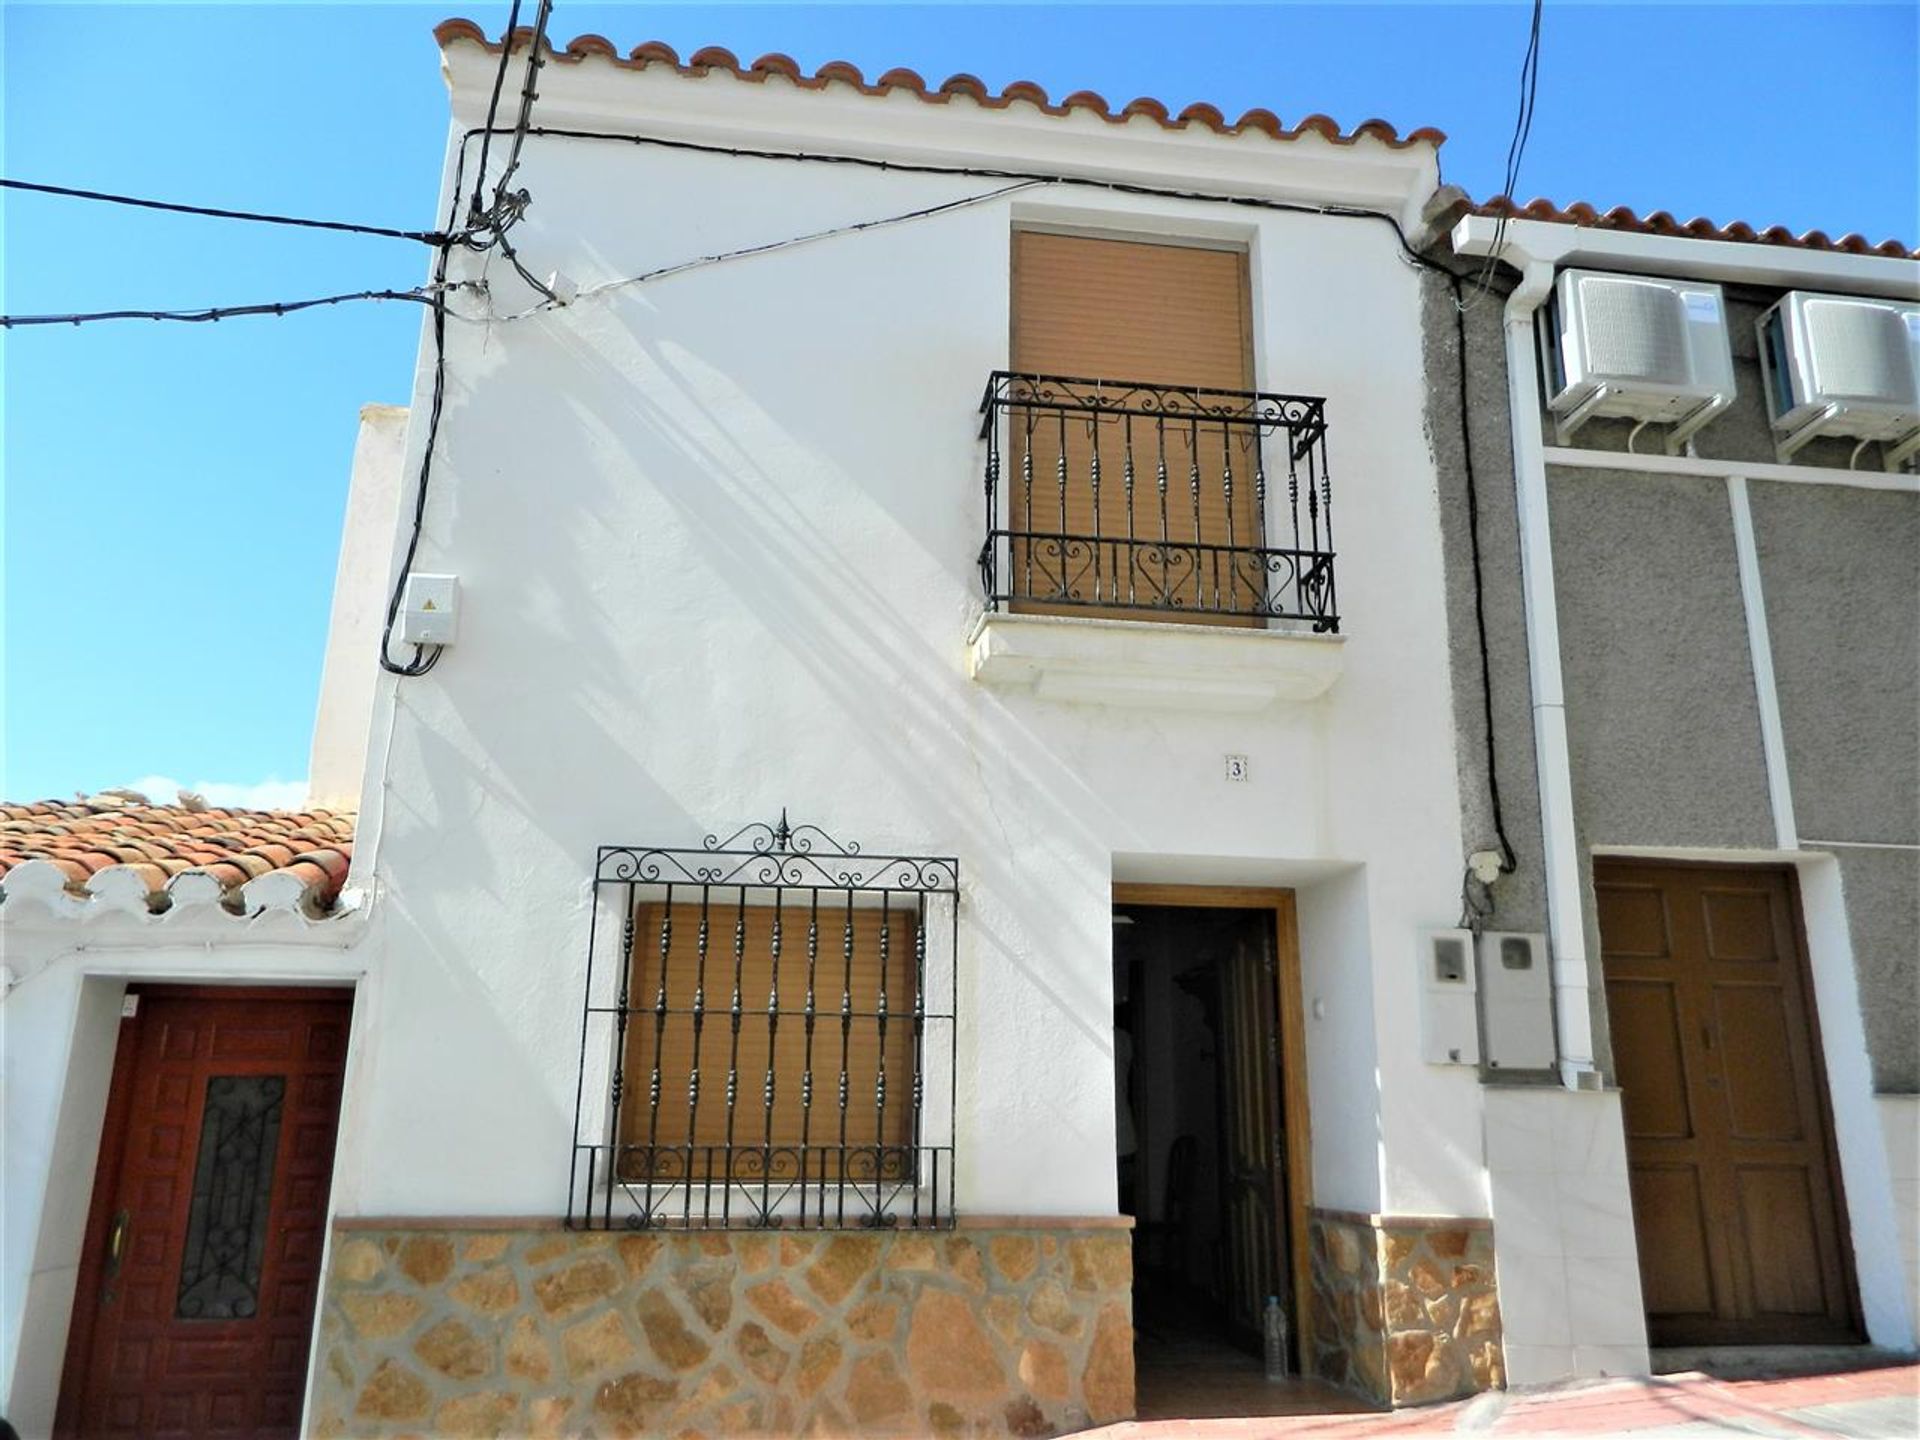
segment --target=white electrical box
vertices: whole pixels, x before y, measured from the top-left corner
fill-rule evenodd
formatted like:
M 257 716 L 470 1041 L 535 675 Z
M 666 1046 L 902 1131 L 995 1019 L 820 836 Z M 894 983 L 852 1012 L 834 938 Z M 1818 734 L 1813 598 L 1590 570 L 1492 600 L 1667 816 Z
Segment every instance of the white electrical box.
M 453 643 L 457 632 L 459 589 L 456 576 L 412 573 L 407 576 L 398 628 L 398 638 L 403 644 L 445 646 Z
M 1881 442 L 1889 448 L 1884 461 L 1891 470 L 1920 450 L 1920 304 L 1795 291 L 1783 296 L 1758 322 L 1759 354 L 1778 455 L 1784 463 L 1814 437 L 1826 435 Z
M 1490 1068 L 1517 1070 L 1545 1070 L 1554 1068 L 1557 1058 L 1553 1024 L 1551 972 L 1546 937 L 1542 934 L 1488 931 L 1479 935 L 1479 961 L 1485 1064 Z
M 1679 453 L 1688 438 L 1733 401 L 1736 390 L 1723 296 L 1719 285 L 1569 269 L 1560 274 L 1546 309 L 1541 340 L 1557 442 L 1565 446 L 1587 420 L 1598 417 L 1625 418 L 1667 426 L 1667 452 Z
M 1472 933 L 1464 928 L 1422 932 L 1419 956 L 1422 1014 L 1423 1057 L 1430 1064 L 1478 1065 L 1480 1053 L 1475 1004 L 1475 959 Z

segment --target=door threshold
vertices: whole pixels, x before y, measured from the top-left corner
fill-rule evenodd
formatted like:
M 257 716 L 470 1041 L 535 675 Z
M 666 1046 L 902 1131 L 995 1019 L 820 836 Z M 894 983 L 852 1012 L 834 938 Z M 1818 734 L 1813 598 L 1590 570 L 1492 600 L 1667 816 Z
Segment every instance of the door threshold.
M 1863 1343 L 1851 1344 L 1690 1346 L 1653 1348 L 1650 1352 L 1651 1370 L 1656 1376 L 1695 1372 L 1721 1379 L 1785 1378 L 1881 1368 L 1912 1363 L 1914 1353 Z

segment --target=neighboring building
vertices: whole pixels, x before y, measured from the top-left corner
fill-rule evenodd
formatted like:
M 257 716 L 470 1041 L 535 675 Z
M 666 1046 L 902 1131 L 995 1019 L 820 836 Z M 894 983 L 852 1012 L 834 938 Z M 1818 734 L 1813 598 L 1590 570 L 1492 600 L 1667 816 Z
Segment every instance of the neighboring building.
M 443 378 L 428 334 L 410 411 L 365 412 L 314 748 L 315 803 L 359 802 L 351 871 L 248 834 L 266 875 L 154 882 L 175 852 L 80 856 L 36 806 L 0 869 L 6 960 L 7 1202 L 0 1405 L 27 1436 L 49 1433 L 60 1391 L 92 1434 L 292 1428 L 311 1433 L 1058 1433 L 1129 1416 L 1202 1370 L 1231 1383 L 1274 1295 L 1319 1400 L 1417 1404 L 1506 1384 L 1649 1369 L 1637 1253 L 1682 1253 L 1644 1151 L 1642 1047 L 1623 1046 L 1618 895 L 1702 882 L 1614 858 L 1768 861 L 1735 881 L 1743 937 L 1770 936 L 1762 992 L 1711 1044 L 1786 1024 L 1798 1071 L 1755 1063 L 1757 1115 L 1795 1104 L 1806 1131 L 1746 1193 L 1786 1252 L 1797 1213 L 1820 1230 L 1787 1300 L 1826 1336 L 1910 1347 L 1914 1299 L 1890 1271 L 1914 1204 L 1912 1016 L 1880 1019 L 1913 990 L 1914 725 L 1915 477 L 1882 473 L 1869 491 L 1821 439 L 1786 467 L 1738 450 L 1748 496 L 1709 460 L 1630 457 L 1599 419 L 1570 448 L 1541 448 L 1526 304 L 1557 263 L 1865 294 L 1911 293 L 1908 258 L 1607 232 L 1530 218 L 1500 237 L 1531 288 L 1466 283 L 1463 358 L 1445 266 L 1478 266 L 1491 225 L 1438 190 L 1437 134 L 1071 97 L 732 57 L 586 39 L 547 65 L 515 178 L 534 198 L 511 238 L 525 270 L 455 248 Z M 439 29 L 454 108 L 441 211 L 464 215 L 500 56 L 469 23 Z M 396 633 L 452 635 L 428 673 L 367 681 L 401 568 L 422 580 Z M 1471 857 L 1500 847 L 1489 795 L 1474 576 L 1479 575 L 1510 873 L 1481 886 Z M 241 825 L 126 804 L 112 834 Z M 1845 607 L 1888 617 L 1844 654 L 1819 643 Z M 1793 905 L 1804 907 L 1815 1002 L 1794 1006 Z M 1480 967 L 1474 930 L 1551 934 Z M 1822 733 L 1840 722 L 1881 773 L 1866 785 Z M 1695 440 L 1753 445 L 1739 404 Z M 434 411 L 442 411 L 418 537 L 412 519 Z M 247 819 L 324 830 L 344 858 L 345 819 Z M 1771 689 L 1742 668 L 1773 637 Z M 1841 1179 L 1821 1167 L 1826 1105 Z M 1694 733 L 1688 769 L 1663 738 Z

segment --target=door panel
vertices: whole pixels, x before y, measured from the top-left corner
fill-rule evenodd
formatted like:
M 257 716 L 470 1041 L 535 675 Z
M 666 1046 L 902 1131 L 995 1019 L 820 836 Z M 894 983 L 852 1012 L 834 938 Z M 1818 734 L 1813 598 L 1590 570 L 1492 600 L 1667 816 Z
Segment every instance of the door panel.
M 291 1436 L 298 1423 L 316 1295 L 351 1002 L 350 993 L 164 990 L 141 992 L 137 1014 L 125 1021 L 76 1297 L 57 1433 L 88 1436 Z
M 1823 1096 L 1817 1034 L 1790 883 L 1783 872 L 1599 862 L 1595 882 L 1616 1072 L 1620 1084 L 1649 1336 L 1654 1345 L 1848 1342 L 1859 1339 L 1858 1317 L 1844 1249 L 1838 1182 Z

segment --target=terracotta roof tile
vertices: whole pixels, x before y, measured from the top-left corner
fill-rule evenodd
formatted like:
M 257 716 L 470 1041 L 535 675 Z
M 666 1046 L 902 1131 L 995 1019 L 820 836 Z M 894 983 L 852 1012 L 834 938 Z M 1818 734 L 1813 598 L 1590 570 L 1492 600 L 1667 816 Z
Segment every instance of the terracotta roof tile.
M 1642 216 L 1622 205 L 1602 213 L 1590 204 L 1579 202 L 1563 207 L 1543 198 L 1522 205 L 1504 195 L 1473 205 L 1471 213 L 1492 218 L 1501 217 L 1566 224 L 1604 230 L 1773 245 L 1799 249 L 1831 251 L 1906 259 L 1920 259 L 1920 252 L 1893 238 L 1875 244 L 1855 232 L 1836 240 L 1820 229 L 1796 235 L 1781 225 L 1759 230 L 1741 220 L 1722 225 L 1702 216 L 1683 222 L 1664 209 Z
M 1444 133 L 1429 126 L 1403 136 L 1384 120 L 1372 119 L 1347 132 L 1325 115 L 1312 115 L 1290 128 L 1268 109 L 1253 109 L 1229 124 L 1221 110 L 1202 102 L 1189 105 L 1173 118 L 1163 102 L 1144 96 L 1117 108 L 1096 92 L 1081 89 L 1054 103 L 1042 87 L 1030 81 L 1015 81 L 996 94 L 978 77 L 960 73 L 932 86 L 911 69 L 891 68 L 870 83 L 856 65 L 832 60 L 808 75 L 790 56 L 769 53 L 744 66 L 731 51 L 715 46 L 696 50 L 683 63 L 676 51 L 657 40 L 636 46 L 623 58 L 610 40 L 590 33 L 571 40 L 562 51 L 548 50 L 554 62 L 573 65 L 593 58 L 635 70 L 661 64 L 691 77 L 722 69 L 739 79 L 758 82 L 778 75 L 802 89 L 819 90 L 840 83 L 872 96 L 902 91 L 932 104 L 945 104 L 955 95 L 967 97 L 983 108 L 999 110 L 1021 102 L 1053 116 L 1081 110 L 1117 125 L 1143 115 L 1162 127 L 1175 130 L 1198 126 L 1227 136 L 1251 130 L 1285 141 L 1311 131 L 1334 143 L 1348 145 L 1371 139 L 1397 149 L 1444 143 Z M 479 25 L 467 19 L 446 19 L 433 32 L 442 49 L 457 43 L 472 43 L 498 55 L 504 42 L 489 40 Z M 532 43 L 532 30 L 522 26 L 511 33 L 510 42 L 516 48 Z
M 286 874 L 301 882 L 300 905 L 308 914 L 321 915 L 334 906 L 351 864 L 354 816 L 330 811 L 257 811 L 148 804 L 121 791 L 74 800 L 0 805 L 0 898 L 5 897 L 7 874 L 32 861 L 49 862 L 66 876 L 66 891 L 79 899 L 92 895 L 99 873 L 110 870 L 136 877 L 145 888 L 150 910 L 167 909 L 171 881 L 185 875 L 210 875 L 222 889 L 221 904 L 240 910 L 242 886 L 267 875 Z

